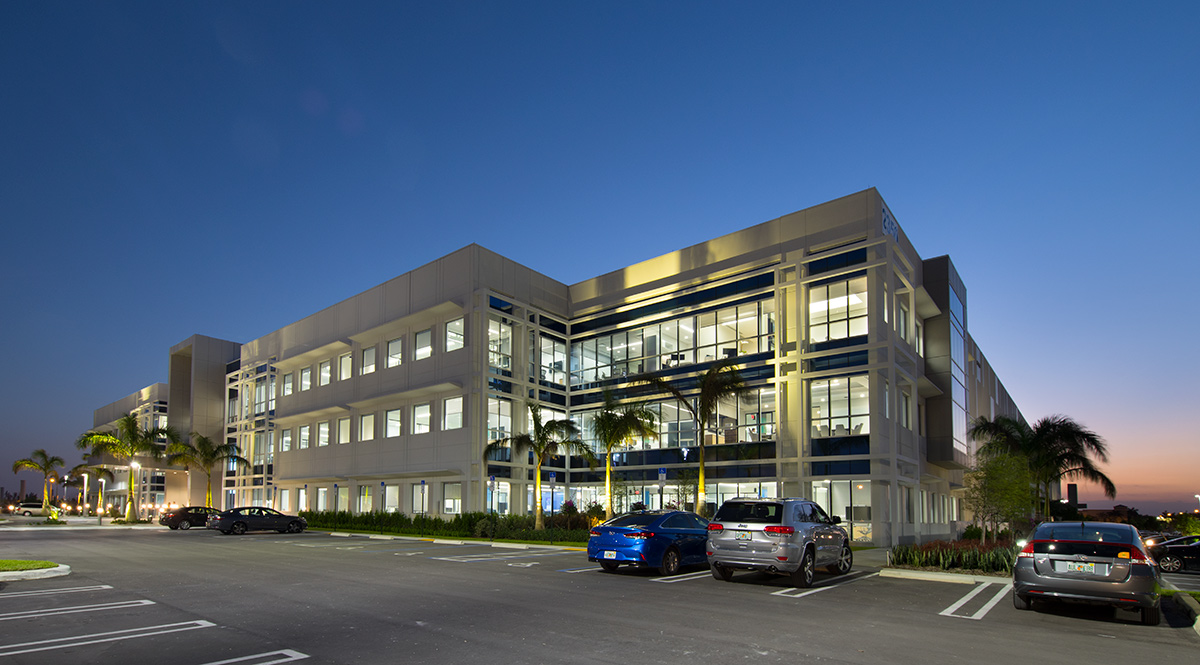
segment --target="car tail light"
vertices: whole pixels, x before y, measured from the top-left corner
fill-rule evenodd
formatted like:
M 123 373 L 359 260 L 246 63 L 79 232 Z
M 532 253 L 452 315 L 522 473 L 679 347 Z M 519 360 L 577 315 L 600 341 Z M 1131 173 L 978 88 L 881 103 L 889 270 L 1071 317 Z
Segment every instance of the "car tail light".
M 588 532 L 590 536 L 597 536 L 601 535 L 600 532 L 596 529 L 592 529 Z
M 1130 552 L 1127 554 L 1123 552 L 1118 556 L 1121 558 L 1129 558 L 1133 564 L 1138 564 L 1154 566 L 1156 563 L 1152 558 L 1138 547 L 1135 546 L 1130 548 Z
M 709 532 L 722 532 L 724 528 L 722 524 L 713 522 L 709 524 L 707 528 Z
M 1018 558 L 1034 558 L 1034 543 L 1031 541 L 1026 543 L 1022 550 L 1017 554 Z
M 646 539 L 654 537 L 655 534 L 653 532 L 641 531 L 636 532 L 632 532 L 624 534 L 626 538 L 641 539 Z
M 764 528 L 764 532 L 769 534 L 786 535 L 790 535 L 795 533 L 794 527 L 788 526 L 781 526 L 771 525 Z

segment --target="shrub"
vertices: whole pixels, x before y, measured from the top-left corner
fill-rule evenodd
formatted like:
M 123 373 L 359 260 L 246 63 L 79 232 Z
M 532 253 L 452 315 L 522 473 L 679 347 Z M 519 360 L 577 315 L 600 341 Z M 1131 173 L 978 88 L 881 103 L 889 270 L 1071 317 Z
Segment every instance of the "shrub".
M 439 537 L 496 538 L 513 540 L 583 542 L 588 538 L 588 529 L 566 528 L 569 516 L 556 515 L 547 517 L 547 529 L 534 531 L 534 517 L 525 515 L 499 515 L 480 512 L 459 514 L 447 519 L 425 515 L 411 516 L 396 512 L 375 512 L 354 514 L 346 511 L 303 511 L 299 514 L 306 519 L 310 527 L 335 530 L 340 529 L 404 535 L 419 535 Z M 573 525 L 578 526 L 581 520 L 576 516 Z
M 900 545 L 892 548 L 890 554 L 891 565 L 898 566 L 924 568 L 975 570 L 987 573 L 1000 573 L 1011 574 L 1018 548 L 1009 541 L 1003 540 L 998 543 L 990 542 L 985 544 L 975 540 L 949 541 L 935 541 L 919 545 Z

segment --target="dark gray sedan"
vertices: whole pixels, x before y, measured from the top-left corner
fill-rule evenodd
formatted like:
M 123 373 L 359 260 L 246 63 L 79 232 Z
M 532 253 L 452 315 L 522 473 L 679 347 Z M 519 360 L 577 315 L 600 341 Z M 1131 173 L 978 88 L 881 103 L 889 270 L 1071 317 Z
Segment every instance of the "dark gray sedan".
M 270 508 L 253 506 L 236 508 L 208 516 L 206 528 L 219 530 L 223 533 L 240 535 L 248 531 L 257 530 L 273 530 L 283 533 L 299 533 L 307 527 L 307 521 L 301 517 L 287 515 Z
M 1126 524 L 1091 522 L 1056 522 L 1040 524 L 1018 555 L 1013 571 L 1013 602 L 1017 609 L 1028 610 L 1034 601 L 1051 600 L 1110 605 L 1120 608 L 1140 611 L 1142 623 L 1156 626 L 1160 620 L 1159 570 L 1154 561 L 1148 554 L 1136 529 Z

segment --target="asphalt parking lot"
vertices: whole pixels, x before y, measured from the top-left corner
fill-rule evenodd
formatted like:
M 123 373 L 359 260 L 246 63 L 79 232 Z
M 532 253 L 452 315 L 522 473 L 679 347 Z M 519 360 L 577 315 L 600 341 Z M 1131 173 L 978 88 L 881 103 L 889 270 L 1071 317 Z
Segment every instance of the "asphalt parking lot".
M 715 658 L 760 662 L 923 663 L 928 661 L 1031 662 L 1111 662 L 1123 658 L 1195 663 L 1200 645 L 1187 616 L 1166 602 L 1161 626 L 1141 626 L 1135 613 L 1080 606 L 1056 606 L 1025 613 L 1013 609 L 1006 580 L 962 585 L 881 577 L 875 567 L 859 566 L 846 577 L 819 575 L 814 589 L 794 589 L 785 579 L 746 573 L 725 584 L 698 567 L 666 579 L 638 569 L 605 574 L 581 552 L 561 549 L 517 549 L 412 539 L 346 538 L 320 533 L 225 536 L 205 530 L 129 529 L 0 529 L 0 558 L 47 558 L 73 566 L 67 577 L 6 583 L 0 589 L 0 663 L 170 663 L 202 665 L 304 662 L 355 663 L 401 662 L 582 663 L 637 661 L 679 663 Z M 1200 575 L 1174 575 L 1187 583 Z

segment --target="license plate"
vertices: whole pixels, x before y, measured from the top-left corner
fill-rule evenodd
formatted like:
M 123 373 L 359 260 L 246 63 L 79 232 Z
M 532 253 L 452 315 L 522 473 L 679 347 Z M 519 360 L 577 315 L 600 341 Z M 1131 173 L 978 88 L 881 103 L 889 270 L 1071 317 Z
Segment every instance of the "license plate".
M 605 551 L 603 557 L 603 558 L 608 559 L 616 559 L 618 554 L 614 551 Z
M 752 533 L 748 531 L 734 531 L 734 536 L 735 540 L 742 541 L 748 541 L 752 539 Z
M 1067 571 L 1070 572 L 1094 574 L 1095 572 L 1095 564 L 1090 562 L 1086 563 L 1080 562 L 1067 562 Z

